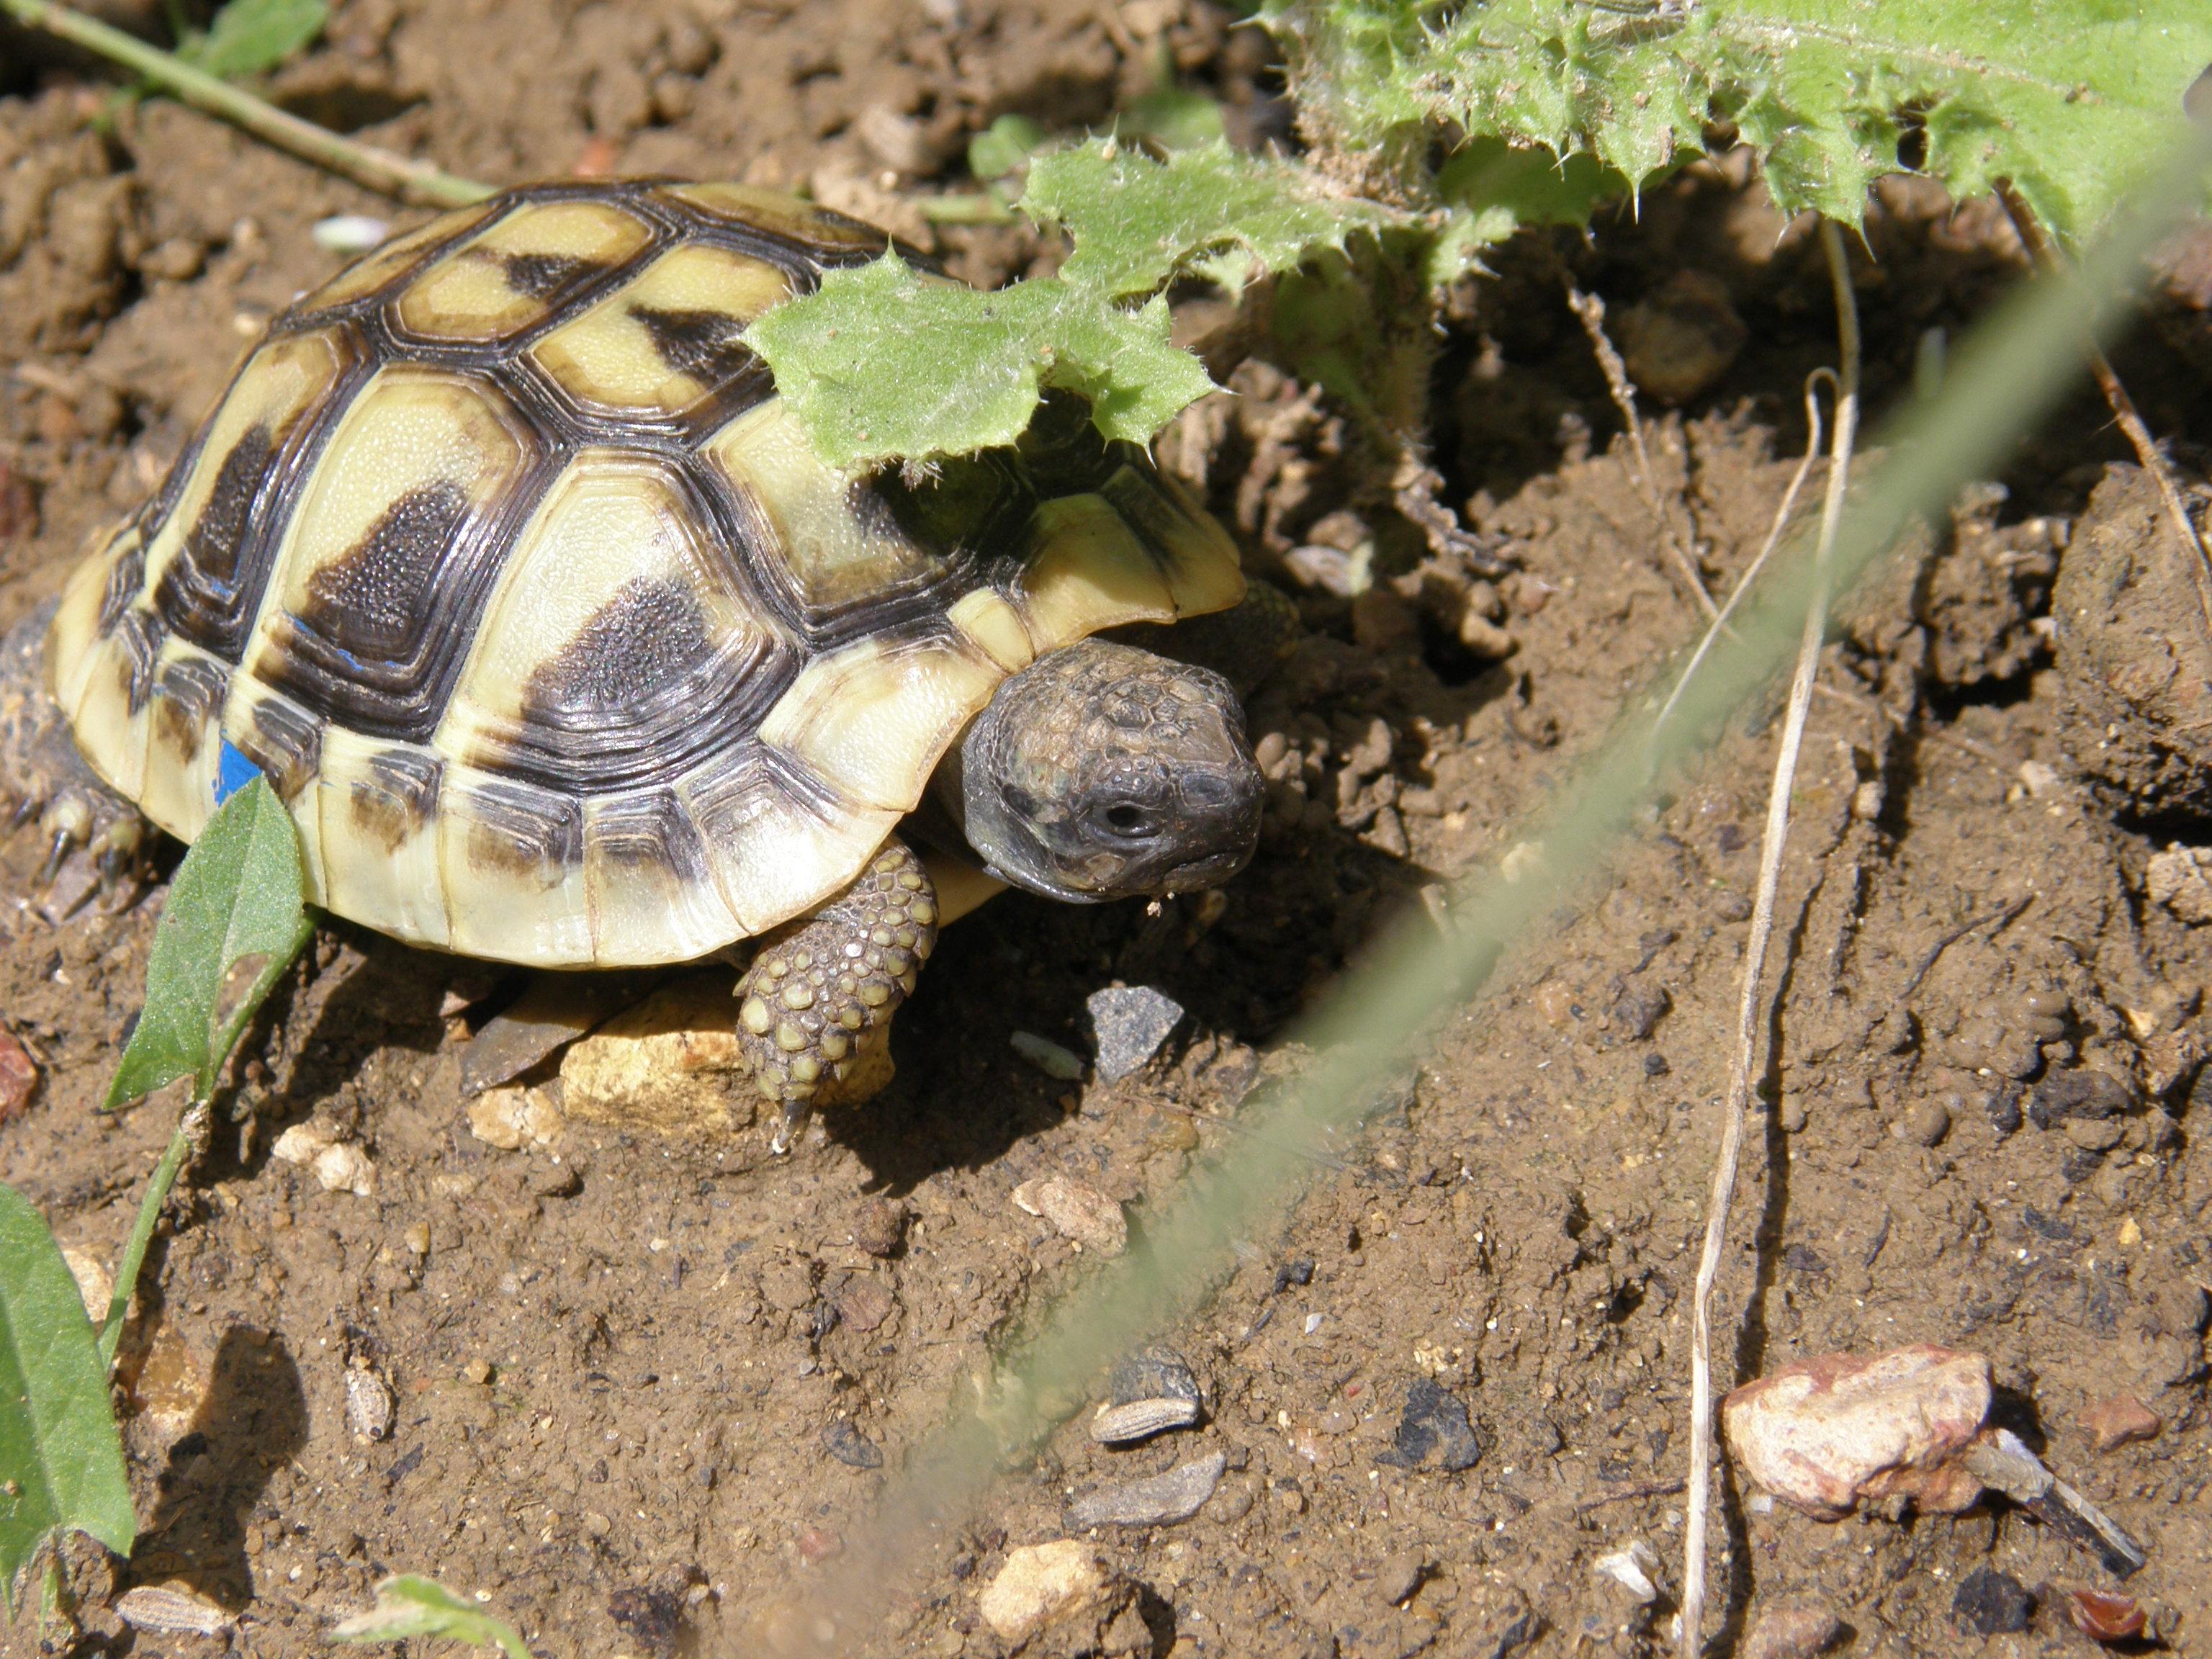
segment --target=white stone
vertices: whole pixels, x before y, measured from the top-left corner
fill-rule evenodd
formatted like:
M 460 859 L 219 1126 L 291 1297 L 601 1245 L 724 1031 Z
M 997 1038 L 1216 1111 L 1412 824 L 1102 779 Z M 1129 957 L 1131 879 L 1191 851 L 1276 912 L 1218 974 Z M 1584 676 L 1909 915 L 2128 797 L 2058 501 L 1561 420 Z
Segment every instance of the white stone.
M 1109 1589 L 1109 1575 L 1096 1552 L 1078 1540 L 1064 1539 L 1011 1550 L 1002 1569 L 979 1597 L 979 1611 L 995 1635 L 1011 1649 L 1020 1646 L 1048 1625 L 1084 1613 L 1103 1603 Z

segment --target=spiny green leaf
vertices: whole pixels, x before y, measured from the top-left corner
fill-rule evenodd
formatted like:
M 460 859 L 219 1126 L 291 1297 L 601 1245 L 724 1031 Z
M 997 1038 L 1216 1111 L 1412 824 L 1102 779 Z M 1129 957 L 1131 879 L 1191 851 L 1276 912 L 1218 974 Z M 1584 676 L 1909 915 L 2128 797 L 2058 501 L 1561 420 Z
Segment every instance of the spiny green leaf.
M 754 323 L 744 337 L 767 360 L 818 453 L 833 465 L 849 469 L 896 459 L 924 460 L 1012 442 L 1028 427 L 1043 387 L 1070 389 L 1091 401 L 1094 422 L 1107 437 L 1140 443 L 1212 385 L 1200 363 L 1170 343 L 1170 319 L 1164 301 L 1127 311 L 1090 288 L 1050 280 L 1020 282 L 998 292 L 979 292 L 920 275 L 893 255 L 856 269 L 830 272 L 817 295 L 781 306 Z
M 2148 169 L 2180 125 L 2184 91 L 2212 58 L 2212 8 L 2197 0 L 2045 0 L 2034 6 L 1964 0 L 1656 0 L 1644 9 L 1571 0 L 1472 0 L 1447 13 L 1424 0 L 1269 0 L 1265 20 L 1289 47 L 1295 88 L 1309 121 L 1346 152 L 1411 143 L 1410 133 L 1445 121 L 1470 135 L 1547 146 L 1561 156 L 1586 151 L 1639 185 L 1703 145 L 1708 125 L 1730 123 L 1760 154 L 1770 190 L 1784 211 L 1814 209 L 1856 224 L 1871 179 L 1901 169 L 1898 147 L 1910 120 L 1925 128 L 1925 170 L 1962 197 L 2008 177 L 2042 219 L 2069 240 L 2086 235 Z
M 0 1184 L 0 1600 L 12 1614 L 18 1577 L 44 1542 L 64 1528 L 82 1530 L 117 1553 L 127 1554 L 136 1536 L 136 1524 L 120 1440 L 112 1415 L 106 1373 L 76 1281 L 38 1210 L 14 1189 Z
M 322 30 L 327 20 L 328 0 L 231 0 L 216 14 L 211 29 L 181 44 L 176 54 L 193 66 L 227 80 L 262 75 L 312 41 Z
M 1242 154 L 1220 141 L 1173 153 L 1163 162 L 1108 140 L 1094 142 L 1035 161 L 1020 205 L 1041 222 L 1066 228 L 1076 246 L 1060 273 L 1065 281 L 1115 296 L 1150 294 L 1182 272 L 1203 276 L 1235 293 L 1263 270 L 1287 269 L 1319 247 L 1340 247 L 1352 231 L 1401 223 L 1409 216 L 1377 203 L 1331 192 L 1310 170 L 1291 161 Z
M 453 1640 L 479 1647 L 497 1645 L 512 1659 L 531 1659 L 530 1651 L 513 1628 L 434 1580 L 413 1574 L 387 1577 L 375 1586 L 376 1602 L 371 1609 L 348 1618 L 330 1629 L 331 1639 L 343 1643 L 394 1642 L 420 1637 Z
M 149 956 L 147 1000 L 103 1104 L 111 1110 L 184 1076 L 193 1079 L 195 1097 L 205 1099 L 246 1023 L 313 933 L 305 903 L 300 845 L 289 813 L 264 780 L 257 776 L 219 808 L 177 870 Z

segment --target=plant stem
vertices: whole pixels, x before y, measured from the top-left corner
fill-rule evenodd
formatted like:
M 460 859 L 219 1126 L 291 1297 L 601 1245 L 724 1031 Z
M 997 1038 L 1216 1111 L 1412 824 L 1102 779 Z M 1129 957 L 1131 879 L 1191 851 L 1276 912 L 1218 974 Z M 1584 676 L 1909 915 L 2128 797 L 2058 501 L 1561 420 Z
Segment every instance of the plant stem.
M 1760 994 L 1764 959 L 1771 937 L 1782 859 L 1788 834 L 1790 797 L 1826 623 L 1826 599 L 1857 421 L 1860 340 L 1855 300 L 1840 231 L 1832 220 L 1822 219 L 1820 228 L 1838 311 L 1841 363 L 1831 460 L 1810 595 L 1768 805 L 1758 885 L 1745 955 L 1735 1048 L 1692 1307 L 1692 1406 L 1680 1659 L 1696 1659 L 1701 1650 L 1712 1451 L 1710 1307 L 1724 1244 L 1752 1086 L 1752 1072 L 1764 1003 Z
M 2208 633 L 2212 633 L 2212 544 L 2191 524 L 2172 470 L 2102 348 L 2093 338 L 2085 343 L 2092 372 L 2117 422 L 2159 490 L 2167 519 L 2182 546 Z M 2064 274 L 2067 264 L 2030 208 L 2009 185 L 2000 184 L 1996 193 L 2031 258 L 2048 270 Z
M 164 1205 L 192 1150 L 204 1137 L 210 1109 L 206 1101 L 195 1100 L 186 1107 L 163 1155 L 152 1175 L 131 1235 L 117 1265 L 109 1309 L 98 1337 L 102 1363 L 112 1367 L 148 1248 Z
M 1579 290 L 1569 278 L 1566 285 L 1568 303 L 1585 330 L 1606 379 L 1611 396 L 1625 420 L 1635 464 L 1635 475 L 1676 572 L 1710 622 L 1720 616 L 1691 553 L 1678 538 L 1672 516 L 1660 494 L 1644 438 L 1632 384 L 1623 360 L 1605 331 L 1605 305 L 1599 296 Z
M 131 70 L 191 106 L 231 122 L 264 142 L 374 190 L 416 204 L 448 208 L 466 205 L 494 193 L 492 187 L 447 173 L 428 164 L 336 134 L 294 115 L 103 22 L 49 0 L 0 0 L 0 15 L 72 43 Z
M 1808 375 L 1805 386 L 1805 408 L 1808 430 L 1808 447 L 1794 473 L 1762 546 L 1707 629 L 1654 723 L 1655 734 L 1664 725 L 1715 642 L 1728 630 L 1729 620 L 1771 556 L 1787 526 L 1800 489 L 1821 446 L 1824 428 L 1815 386 L 1822 377 L 1834 382 L 1833 372 L 1821 367 Z

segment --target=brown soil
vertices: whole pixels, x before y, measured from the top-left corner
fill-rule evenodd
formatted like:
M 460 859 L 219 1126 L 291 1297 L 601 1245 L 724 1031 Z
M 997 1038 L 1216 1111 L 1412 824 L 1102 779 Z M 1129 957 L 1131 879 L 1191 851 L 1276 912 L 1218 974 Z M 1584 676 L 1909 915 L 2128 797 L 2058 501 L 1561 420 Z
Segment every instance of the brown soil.
M 547 1654 L 674 1651 L 697 1631 L 732 1627 L 856 1537 L 908 1450 L 1008 1333 L 1085 1271 L 1081 1255 L 1010 1199 L 1025 1181 L 1060 1174 L 1127 1202 L 1138 1221 L 1195 1156 L 1231 1146 L 1256 1056 L 1419 892 L 1504 850 L 1510 825 L 1694 634 L 1581 331 L 1559 300 L 1561 259 L 1640 337 L 1733 307 L 1744 343 L 1650 434 L 1658 484 L 1723 587 L 1756 550 L 1802 441 L 1798 381 L 1831 337 L 1811 243 L 1725 167 L 1699 168 L 1595 240 L 1504 249 L 1454 311 L 1433 410 L 1448 497 L 1517 572 L 1383 592 L 1304 592 L 1308 636 L 1251 704 L 1274 785 L 1262 856 L 1225 900 L 1084 912 L 1009 897 L 950 931 L 898 1032 L 891 1092 L 832 1118 L 785 1160 L 757 1127 L 710 1143 L 570 1124 L 550 1147 L 501 1151 L 464 1115 L 460 1045 L 520 983 L 334 924 L 283 998 L 219 1142 L 165 1226 L 125 1369 L 127 1438 L 145 1537 L 129 1564 L 74 1555 L 88 1651 L 197 1654 L 221 1642 L 125 1628 L 108 1598 L 130 1583 L 182 1582 L 235 1610 L 240 1651 L 304 1656 L 388 1571 L 422 1571 L 483 1596 Z M 2048 617 L 2072 524 L 2119 451 L 2099 406 L 2078 403 L 1876 591 L 1857 597 L 1814 705 L 1784 887 L 1765 1133 L 1753 1135 L 1723 1279 L 1723 1379 L 1742 1380 L 1801 1354 L 1930 1341 L 1985 1352 L 2002 1417 L 2145 1543 L 2150 1565 L 2128 1585 L 2184 1650 L 2212 1643 L 2211 1430 L 2203 1396 L 2212 1168 L 2197 1081 L 2212 939 L 2144 895 L 2145 868 L 2204 797 L 2162 774 L 2156 833 L 2091 792 L 2099 737 L 2068 693 Z M 860 1651 L 994 1655 L 977 1595 L 1018 1546 L 1063 1535 L 1069 1496 L 1221 1451 L 1221 1488 L 1176 1526 L 1101 1529 L 1100 1550 L 1143 1591 L 1114 1651 L 1488 1659 L 1525 1651 L 1654 1653 L 1679 1594 L 1687 1316 L 1773 728 L 1721 733 L 1602 881 L 1420 1060 L 1411 1094 L 1370 1120 L 1177 1340 L 1206 1390 L 1199 1427 L 1124 1452 L 1094 1446 L 1082 1412 L 1035 1462 L 1006 1473 Z M 275 82 L 314 117 L 496 181 L 579 166 L 807 184 L 838 205 L 929 229 L 899 192 L 958 182 L 964 137 L 999 113 L 1099 118 L 1148 89 L 1162 41 L 1250 137 L 1283 126 L 1264 51 L 1206 0 L 635 0 L 634 4 L 348 0 L 325 42 Z M 414 217 L 164 101 L 113 106 L 79 65 L 0 28 L 0 624 L 57 590 L 82 540 L 159 478 L 251 336 L 337 264 L 310 228 L 333 214 Z M 24 902 L 0 913 L 0 1010 L 46 1080 L 0 1127 L 0 1176 L 28 1194 L 65 1243 L 111 1259 L 173 1103 L 92 1109 L 139 999 L 159 896 L 54 928 Z M 1959 1584 L 1998 1568 L 2038 1592 L 2027 1633 L 1988 1644 L 2004 1653 L 2085 1650 L 2063 1614 L 2067 1587 L 2112 1582 L 2021 1511 L 1818 1524 L 1733 1492 L 1716 1577 L 1731 1640 L 1765 1609 L 1810 1599 L 1844 1621 L 1851 1654 L 1975 1650 L 1953 1620 Z M 1258 568 L 1357 541 L 1365 499 L 1346 425 L 1317 394 L 1263 364 L 1163 444 Z M 1859 270 L 1876 407 L 1907 392 L 1923 331 L 1957 328 L 2019 269 L 1997 223 L 1886 188 Z M 1191 1009 L 1162 1059 L 1120 1083 L 1055 1080 L 1010 1044 L 1016 1030 L 1085 1048 L 1084 998 L 1115 981 L 1161 987 Z M 2181 441 L 2212 439 L 2202 388 L 2182 368 L 2212 294 L 2176 277 L 2165 343 L 2121 355 L 2151 423 Z M 1409 1389 L 1431 1381 L 1469 1407 L 1483 1450 L 1472 1468 L 1388 1462 Z M 314 1121 L 374 1159 L 375 1195 L 327 1191 L 269 1156 L 286 1127 Z M 1006 229 L 934 239 L 949 264 L 998 281 L 1052 255 Z M 2164 1419 L 2149 1441 L 2096 1451 L 2081 1419 L 2093 1401 L 2129 1395 Z M 1650 1608 L 1591 1573 L 1597 1559 L 1643 1540 L 1666 1580 Z M 2148 511 L 2102 525 L 2100 557 L 2155 568 L 2169 545 Z M 373 1373 L 398 1401 L 389 1437 L 356 1436 L 346 1408 L 349 1368 Z M 2067 1116 L 2069 1074 L 2115 1079 L 2125 1109 Z M 26 893 L 40 851 L 9 847 L 9 890 Z M 31 1654 L 29 1624 L 0 1632 L 0 1652 Z

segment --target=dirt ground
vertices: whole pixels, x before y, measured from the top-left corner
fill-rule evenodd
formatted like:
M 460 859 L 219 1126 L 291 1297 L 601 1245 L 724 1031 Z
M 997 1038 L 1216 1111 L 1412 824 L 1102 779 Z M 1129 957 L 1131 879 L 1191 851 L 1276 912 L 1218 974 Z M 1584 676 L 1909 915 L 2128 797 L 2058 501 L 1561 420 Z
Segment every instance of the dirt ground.
M 1309 633 L 1250 702 L 1251 730 L 1274 782 L 1255 866 L 1218 900 L 1083 911 L 1008 896 L 951 929 L 901 1021 L 892 1091 L 832 1116 L 784 1159 L 744 1123 L 712 1139 L 627 1133 L 581 1118 L 504 1150 L 471 1132 L 462 1093 L 464 1046 L 526 983 L 337 924 L 283 996 L 226 1127 L 151 1260 L 124 1373 L 131 1473 L 145 1534 L 128 1563 L 79 1555 L 82 1644 L 68 1651 L 175 1655 L 320 1652 L 326 1626 L 386 1574 L 414 1571 L 481 1595 L 545 1654 L 668 1654 L 724 1638 L 859 1536 L 884 1486 L 988 1356 L 1087 1266 L 1048 1221 L 1018 1207 L 1014 1188 L 1068 1176 L 1127 1206 L 1138 1226 L 1193 1158 L 1234 1146 L 1239 1103 L 1274 1036 L 1424 888 L 1506 850 L 1510 828 L 1694 636 L 1700 616 L 1659 557 L 1660 537 L 1579 325 L 1561 299 L 1562 264 L 1624 319 L 1701 272 L 1696 302 L 1741 319 L 1734 362 L 1651 428 L 1655 483 L 1723 591 L 1763 538 L 1804 438 L 1799 382 L 1832 340 L 1825 275 L 1802 230 L 1726 166 L 1696 168 L 1592 241 L 1535 239 L 1503 249 L 1453 306 L 1431 411 L 1444 496 L 1513 568 L 1450 601 L 1484 626 L 1450 633 L 1418 580 L 1356 600 L 1330 591 L 1342 554 L 1409 529 L 1362 495 L 1356 443 L 1326 398 L 1257 362 L 1186 417 L 1161 452 L 1298 600 Z M 2212 1421 L 2204 1401 L 2212 1081 L 2199 1085 L 2212 916 L 2152 865 L 2172 844 L 2212 841 L 2187 787 L 2130 793 L 2202 757 L 2186 710 L 2137 712 L 2212 659 L 2183 604 L 2168 643 L 2106 629 L 2100 703 L 2079 680 L 2097 604 L 2124 621 L 2171 550 L 2118 474 L 2092 515 L 2090 495 L 2125 453 L 2098 404 L 2078 402 L 1850 606 L 1810 723 L 1777 948 L 1785 952 L 1763 1133 L 1747 1158 L 1723 1286 L 1723 1381 L 1791 1358 L 1929 1340 L 1987 1354 L 2001 1417 L 2143 1542 L 2149 1565 L 2128 1584 L 2176 1650 L 2212 1651 Z M 1114 1652 L 1372 1658 L 1657 1652 L 1679 1601 L 1687 1302 L 1732 1030 L 1774 726 L 1764 718 L 1721 732 L 1604 877 L 1443 1031 L 1407 1096 L 1313 1178 L 1288 1224 L 1252 1240 L 1221 1293 L 1176 1336 L 1205 1403 L 1200 1425 L 1127 1450 L 1096 1445 L 1085 1407 L 1034 1463 L 1006 1473 L 858 1651 L 994 1656 L 977 1599 L 1013 1548 L 1070 1534 L 1070 1499 L 1220 1452 L 1226 1464 L 1192 1518 L 1082 1534 L 1142 1592 Z M 934 246 L 952 270 L 998 282 L 1054 256 L 1012 228 L 933 229 L 905 198 L 961 185 L 969 134 L 1007 111 L 1068 130 L 1151 90 L 1167 64 L 1251 143 L 1287 129 L 1266 40 L 1204 0 L 341 0 L 326 38 L 273 85 L 301 112 L 496 182 L 580 168 L 795 184 Z M 311 228 L 331 215 L 420 217 L 158 100 L 126 106 L 66 58 L 0 27 L 0 626 L 57 591 L 83 539 L 160 480 L 243 347 L 292 295 L 337 267 Z M 1736 1652 L 1761 1613 L 1793 1600 L 1832 1610 L 1851 1655 L 2084 1653 L 2063 1591 L 2115 1581 L 2025 1512 L 1989 1504 L 1954 1519 L 1889 1513 L 1824 1525 L 1730 1492 L 1716 1595 Z M 0 1176 L 38 1203 L 65 1243 L 112 1260 L 174 1104 L 93 1110 L 138 1003 L 159 891 L 120 915 L 38 916 L 27 896 L 42 850 L 20 835 L 7 848 L 0 1018 L 41 1061 L 41 1090 L 0 1132 Z M 1935 330 L 1956 331 L 2022 267 L 2002 225 L 1983 208 L 1887 185 L 1855 257 L 1877 410 L 1909 393 Z M 2170 260 L 2156 317 L 2119 353 L 2153 428 L 2196 466 L 2204 453 L 2212 256 Z M 1158 987 L 1190 1011 L 1149 1067 L 1118 1082 L 1065 1082 L 1026 1061 L 1018 1031 L 1087 1053 L 1085 1000 L 1115 981 Z M 228 1638 L 133 1631 L 108 1599 L 131 1583 L 185 1583 L 238 1615 Z M 270 1154 L 287 1127 L 310 1123 L 360 1148 L 374 1167 L 374 1196 L 329 1190 Z M 1480 1455 L 1407 1464 L 1402 1413 L 1438 1387 L 1470 1413 Z M 1979 1568 L 2010 1574 L 2037 1597 L 2027 1628 L 1989 1637 L 1961 1623 L 1960 1586 Z M 2082 1419 L 2124 1395 L 2154 1413 L 2160 1432 L 2104 1452 Z M 1658 1600 L 1640 1603 L 1595 1562 L 1642 1540 L 1663 1562 Z M 376 1378 L 397 1401 L 389 1432 L 354 1431 L 349 1374 Z M 2104 599 L 2054 605 L 2087 544 Z M 0 1631 L 0 1653 L 40 1651 L 32 1624 Z

